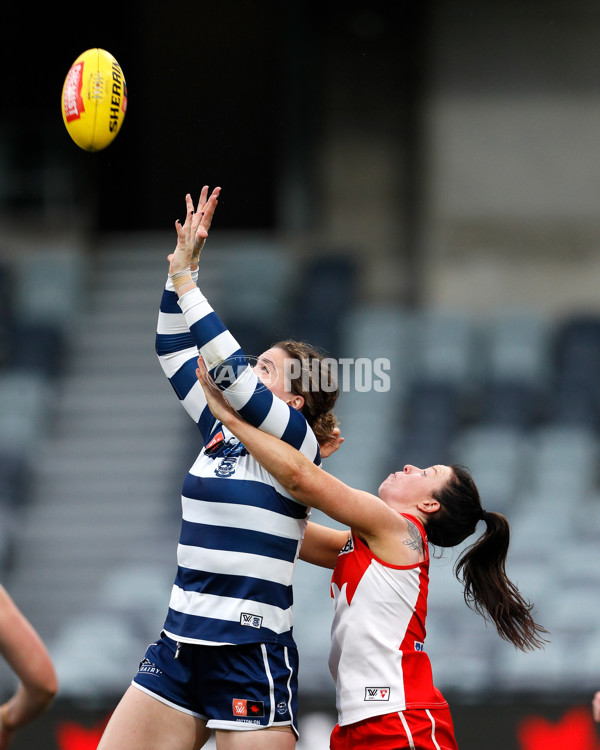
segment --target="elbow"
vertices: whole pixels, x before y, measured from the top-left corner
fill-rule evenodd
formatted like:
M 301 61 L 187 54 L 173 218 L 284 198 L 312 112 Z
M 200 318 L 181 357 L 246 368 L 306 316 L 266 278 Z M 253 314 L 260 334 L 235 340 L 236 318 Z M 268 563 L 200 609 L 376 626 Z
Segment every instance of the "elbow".
M 55 672 L 53 670 L 53 673 L 47 684 L 45 688 L 45 693 L 47 704 L 51 703 L 57 695 L 59 688 L 58 680 Z
M 48 702 L 51 702 L 57 694 L 59 689 L 59 685 L 55 667 L 51 657 L 49 657 L 48 669 L 43 682 L 42 688 L 47 698 Z
M 57 676 L 53 666 L 51 666 L 38 680 L 35 685 L 29 685 L 29 691 L 40 712 L 44 711 L 52 702 L 56 696 L 59 688 Z
M 38 708 L 37 713 L 38 715 L 46 711 L 53 702 L 58 690 L 58 686 L 56 684 L 54 689 L 50 689 L 40 690 L 37 695 L 37 702 Z
M 40 711 L 44 711 L 54 700 L 58 692 L 58 682 L 55 674 L 52 679 L 48 680 L 46 684 L 42 687 L 38 688 L 37 693 L 38 703 L 40 707 Z
M 291 494 L 295 495 L 299 491 L 301 487 L 300 482 L 300 478 L 297 471 L 289 471 L 286 476 L 284 484 L 286 488 Z
M 291 494 L 298 499 L 302 499 L 306 491 L 306 473 L 298 463 L 295 463 L 288 467 L 285 479 L 284 485 Z

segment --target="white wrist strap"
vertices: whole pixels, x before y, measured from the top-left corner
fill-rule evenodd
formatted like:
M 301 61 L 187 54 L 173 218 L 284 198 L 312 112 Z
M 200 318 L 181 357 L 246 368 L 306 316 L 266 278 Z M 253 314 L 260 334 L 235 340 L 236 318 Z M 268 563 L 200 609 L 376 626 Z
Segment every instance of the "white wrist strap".
M 177 271 L 171 274 L 171 273 L 168 274 L 170 279 L 173 281 L 173 280 L 186 276 L 191 276 L 191 271 L 189 265 L 188 267 L 179 271 Z

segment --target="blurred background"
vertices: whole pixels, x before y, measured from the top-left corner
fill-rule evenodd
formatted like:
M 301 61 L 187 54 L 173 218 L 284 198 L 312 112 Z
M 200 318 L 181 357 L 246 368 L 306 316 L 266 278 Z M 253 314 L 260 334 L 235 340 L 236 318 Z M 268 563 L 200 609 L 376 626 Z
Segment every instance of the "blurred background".
M 535 606 L 536 618 L 553 633 L 545 652 L 519 654 L 466 606 L 451 571 L 460 551 L 437 553 L 432 565 L 428 642 L 436 682 L 450 700 L 460 747 L 511 750 L 560 747 L 597 750 L 599 743 L 588 706 L 600 680 L 600 6 L 587 0 L 483 3 L 465 0 L 302 2 L 298 0 L 193 4 L 176 0 L 95 7 L 67 3 L 35 9 L 16 3 L 3 10 L 0 136 L 0 579 L 48 644 L 57 666 L 62 692 L 48 715 L 18 734 L 13 747 L 67 750 L 95 748 L 105 720 L 130 682 L 146 647 L 160 632 L 175 571 L 181 482 L 198 449 L 198 435 L 171 392 L 154 355 L 155 321 L 176 219 L 184 215 L 184 194 L 219 184 L 224 189 L 201 268 L 202 289 L 250 355 L 282 337 L 306 338 L 334 357 L 389 359 L 390 391 L 349 387 L 337 402 L 345 443 L 326 468 L 354 486 L 375 491 L 383 476 L 405 464 L 461 463 L 473 470 L 485 508 L 506 513 L 514 530 L 507 572 Z M 327 667 L 331 607 L 328 572 L 297 565 L 295 630 L 301 654 L 301 750 L 325 750 L 335 718 L 334 693 Z M 128 85 L 128 110 L 122 130 L 111 147 L 95 155 L 78 150 L 63 126 L 59 103 L 64 76 L 81 51 L 100 45 L 122 65 Z M 2 664 L 0 687 L 6 697 L 14 688 L 14 678 Z

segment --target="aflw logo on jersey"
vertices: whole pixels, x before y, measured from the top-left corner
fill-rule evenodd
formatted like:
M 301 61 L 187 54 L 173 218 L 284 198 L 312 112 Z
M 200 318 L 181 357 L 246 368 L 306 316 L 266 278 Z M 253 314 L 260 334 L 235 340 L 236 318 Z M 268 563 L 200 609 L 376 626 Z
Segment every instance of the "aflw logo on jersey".
M 262 616 L 255 615 L 250 613 L 241 613 L 240 622 L 242 626 L 252 627 L 258 629 L 262 627 Z
M 390 687 L 366 687 L 364 701 L 389 701 L 390 695 Z

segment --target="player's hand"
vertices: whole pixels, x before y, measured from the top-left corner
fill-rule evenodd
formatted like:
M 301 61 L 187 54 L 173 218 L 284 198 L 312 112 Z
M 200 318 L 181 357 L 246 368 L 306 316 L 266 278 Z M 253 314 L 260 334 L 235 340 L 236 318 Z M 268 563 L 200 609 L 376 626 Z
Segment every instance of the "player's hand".
M 328 457 L 338 450 L 345 439 L 341 435 L 340 428 L 335 427 L 329 437 L 320 445 L 320 449 L 321 457 L 324 458 Z
M 208 185 L 202 189 L 196 212 L 190 194 L 186 194 L 186 218 L 183 225 L 178 219 L 175 223 L 178 241 L 175 250 L 168 257 L 170 264 L 169 270 L 171 274 L 185 270 L 192 264 L 197 264 L 200 253 L 205 243 L 218 201 L 218 198 L 221 188 L 217 186 L 208 199 Z
M 201 354 L 197 360 L 198 366 L 196 370 L 196 375 L 203 389 L 207 402 L 208 407 L 215 418 L 225 424 L 227 424 L 229 419 L 236 418 L 240 418 L 235 411 L 229 404 L 211 377 Z

